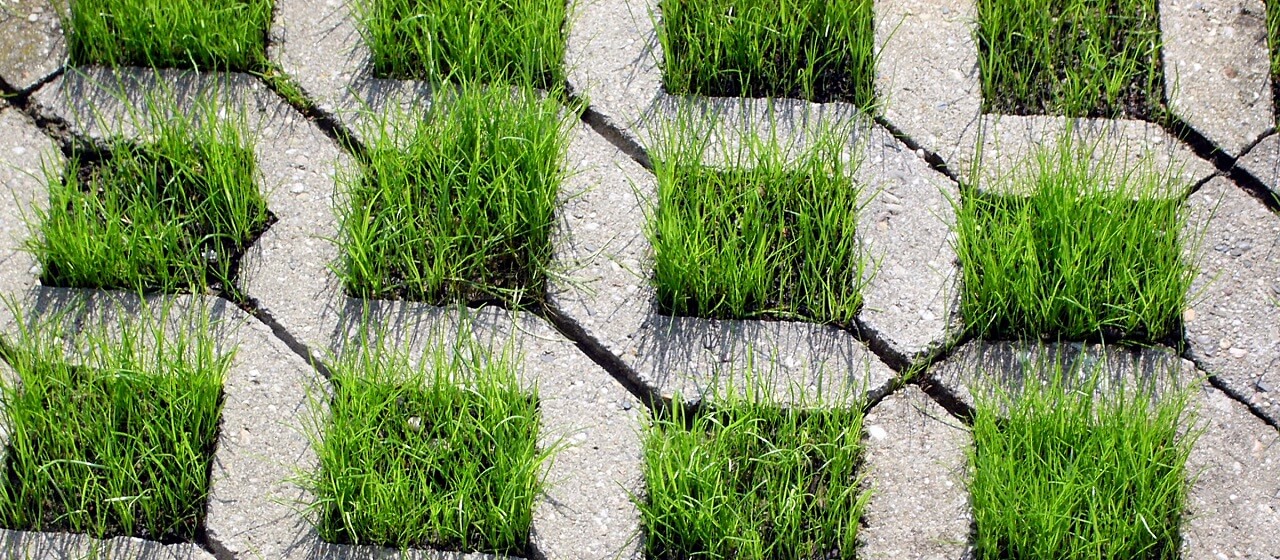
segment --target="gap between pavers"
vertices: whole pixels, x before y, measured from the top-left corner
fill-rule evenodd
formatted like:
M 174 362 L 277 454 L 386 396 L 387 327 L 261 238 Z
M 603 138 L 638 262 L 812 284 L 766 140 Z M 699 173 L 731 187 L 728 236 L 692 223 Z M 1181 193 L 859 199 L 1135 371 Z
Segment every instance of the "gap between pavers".
M 1204 373 L 1166 347 L 1135 349 L 1078 343 L 1050 344 L 975 341 L 965 344 L 929 371 L 929 382 L 936 384 L 960 405 L 974 407 L 974 392 L 989 393 L 998 387 L 1015 388 L 1028 376 L 1037 375 L 1027 364 L 1060 363 L 1065 368 L 1084 361 L 1078 377 L 1083 378 L 1098 366 L 1102 383 L 1099 390 L 1104 396 L 1120 387 L 1133 388 L 1151 382 L 1157 394 L 1183 389 L 1192 391 L 1190 401 L 1194 421 L 1183 430 L 1202 430 L 1187 462 L 1189 502 L 1182 529 L 1182 557 L 1188 559 L 1214 559 L 1226 557 L 1268 558 L 1276 556 L 1280 549 L 1280 459 L 1279 434 L 1244 407 L 1208 384 Z M 1172 380 L 1163 374 L 1174 371 Z
M 1237 165 L 1259 180 L 1271 193 L 1280 205 L 1280 134 L 1271 134 L 1263 139 L 1237 161 Z
M 0 2 L 0 80 L 17 91 L 25 91 L 47 79 L 62 67 L 67 57 L 67 52 L 60 21 L 54 3 L 49 0 L 22 0 L 9 2 Z
M 978 63 L 978 49 L 973 36 L 978 11 L 975 0 L 877 0 L 878 92 L 884 102 L 883 117 L 922 148 L 939 155 L 952 171 L 967 182 L 978 176 L 986 183 L 1029 159 L 1038 149 L 1055 144 L 1070 129 L 1081 141 L 1094 142 L 1120 156 L 1121 161 L 1151 161 L 1156 168 L 1180 168 L 1183 180 L 1194 185 L 1214 173 L 1214 167 L 1156 124 L 1130 119 L 1071 119 L 1049 116 L 983 115 Z M 1247 50 L 1248 46 L 1232 46 L 1245 40 L 1247 33 L 1237 32 L 1227 39 L 1223 22 L 1174 8 L 1172 1 L 1161 2 L 1162 26 L 1170 26 L 1164 57 L 1167 81 L 1181 80 L 1173 90 L 1175 106 L 1191 111 L 1203 103 L 1213 104 L 1213 111 L 1204 115 L 1178 113 L 1184 119 L 1207 128 L 1201 132 L 1213 140 L 1224 142 L 1224 152 L 1236 146 L 1237 154 L 1266 132 L 1272 124 L 1269 100 L 1244 102 L 1256 93 L 1248 77 L 1259 71 L 1268 73 L 1265 61 L 1261 70 L 1226 57 L 1231 53 Z M 1221 39 L 1209 50 L 1213 57 L 1195 60 L 1205 47 L 1201 44 L 1174 45 L 1169 42 L 1202 40 L 1212 29 Z M 1237 80 L 1222 84 L 1210 74 L 1223 71 L 1227 65 L 1237 67 Z M 1241 94 L 1199 91 L 1226 87 Z M 1231 0 L 1232 6 L 1241 2 L 1260 4 L 1260 0 Z M 1198 63 L 1208 73 L 1189 72 Z M 1232 115 L 1233 119 L 1220 118 L 1216 115 Z
M 793 99 L 749 99 L 668 95 L 663 89 L 658 62 L 661 57 L 653 22 L 658 13 L 658 0 L 579 0 L 571 16 L 566 61 L 571 89 L 591 103 L 590 108 L 631 141 L 645 147 L 676 118 L 691 117 L 701 133 L 714 124 L 718 131 L 714 148 L 736 150 L 744 136 L 740 126 L 776 125 L 780 143 L 803 142 L 803 137 L 826 125 L 848 125 L 853 133 L 846 143 L 847 157 L 861 162 L 854 179 L 866 189 L 867 202 L 857 231 L 881 266 L 864 293 L 865 304 L 857 319 L 869 338 L 901 366 L 922 361 L 935 355 L 958 336 L 957 266 L 949 235 L 955 218 L 951 201 L 958 200 L 958 187 L 848 103 L 817 104 Z M 633 219 L 609 225 L 626 237 L 643 232 L 643 222 Z
M 1188 355 L 1203 369 L 1273 422 L 1280 423 L 1280 217 L 1228 180 L 1220 177 L 1210 181 L 1188 199 L 1190 236 L 1203 236 L 1187 248 L 1185 259 L 1196 264 L 1199 271 L 1188 296 L 1189 309 L 1184 315 Z
M 314 394 L 327 386 L 312 367 L 260 321 L 253 319 L 224 300 L 203 296 L 197 299 L 215 302 L 240 324 L 240 353 L 224 388 L 227 396 L 205 532 L 213 550 L 243 559 L 324 558 L 385 558 L 399 553 L 376 547 L 331 545 L 321 542 L 303 511 L 313 499 L 292 481 L 303 471 L 316 468 L 316 456 L 305 434 L 308 390 Z M 239 74 L 197 74 L 180 71 L 92 68 L 69 72 L 34 94 L 32 106 L 41 116 L 65 122 L 76 135 L 99 140 L 110 133 L 143 138 L 149 133 L 123 117 L 149 95 L 176 96 L 183 110 L 190 110 L 192 100 L 204 95 L 216 95 L 227 113 L 244 112 L 250 136 L 255 140 L 256 163 L 271 210 L 283 214 L 303 200 L 328 200 L 332 196 L 333 174 L 342 153 L 330 139 L 251 76 Z M 407 551 L 404 558 L 486 558 L 491 556 L 429 551 Z M 298 216 L 291 214 L 267 232 L 279 236 L 298 230 Z M 242 263 L 242 278 L 249 276 L 252 258 L 247 253 Z M 329 243 L 302 234 L 300 243 Z M 297 297 L 310 302 L 317 301 L 308 293 Z
M 864 420 L 867 453 L 862 472 L 867 476 L 866 486 L 872 493 L 860 535 L 864 545 L 858 552 L 859 558 L 881 559 L 955 560 L 964 557 L 971 524 L 966 487 L 966 453 L 972 440 L 969 428 L 949 414 L 914 385 L 909 385 L 884 398 L 871 409 Z

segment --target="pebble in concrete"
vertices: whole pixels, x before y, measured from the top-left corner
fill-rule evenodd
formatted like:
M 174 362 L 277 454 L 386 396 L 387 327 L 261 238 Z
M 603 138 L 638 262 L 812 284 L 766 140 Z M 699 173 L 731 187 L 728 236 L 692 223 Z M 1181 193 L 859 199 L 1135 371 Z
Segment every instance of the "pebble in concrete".
M 29 221 L 36 220 L 35 209 L 48 201 L 43 184 L 45 170 L 60 171 L 65 163 L 61 153 L 50 139 L 42 134 L 32 121 L 20 112 L 0 102 L 0 183 L 4 188 L 0 201 L 0 290 L 11 293 L 21 292 L 38 282 L 39 265 L 33 255 L 22 250 L 22 244 L 29 234 Z
M 888 396 L 874 407 L 865 418 L 867 454 L 863 469 L 872 496 L 863 519 L 866 527 L 859 533 L 864 545 L 859 551 L 859 558 L 890 559 L 953 560 L 963 557 L 971 523 L 966 488 L 966 452 L 971 443 L 970 430 L 914 386 L 908 386 Z
M 1100 146 L 1124 159 L 1148 160 L 1159 169 L 1172 164 L 1187 183 L 1196 183 L 1214 172 L 1212 165 L 1196 157 L 1193 151 L 1155 124 L 1132 120 L 1080 119 L 1046 116 L 1021 116 L 983 114 L 978 68 L 978 49 L 972 35 L 977 15 L 976 4 L 973 0 L 881 0 L 876 3 L 877 42 L 880 47 L 879 77 L 880 95 L 885 101 L 883 116 L 893 126 L 928 151 L 938 154 L 959 177 L 993 179 L 1001 172 L 1015 169 L 1039 150 L 1061 141 L 1069 131 L 1083 142 L 1101 142 Z M 1208 24 L 1206 19 L 1185 21 L 1178 19 L 1179 25 Z M 1166 38 L 1166 42 L 1196 33 L 1190 31 Z M 1241 109 L 1234 105 L 1221 110 L 1227 113 Z M 1260 112 L 1270 105 L 1258 104 L 1252 108 Z M 1266 116 L 1249 117 L 1262 122 Z M 1220 51 L 1213 51 L 1215 61 Z
M 60 20 L 55 9 L 55 3 L 49 0 L 0 0 L 0 82 L 17 91 L 26 91 L 45 80 L 61 68 L 67 55 Z
M 1280 421 L 1280 217 L 1226 179 L 1218 177 L 1192 195 L 1188 202 L 1192 235 L 1203 235 L 1186 259 L 1197 264 L 1199 273 L 1190 291 L 1189 308 L 1183 316 L 1190 357 L 1203 369 L 1220 380 L 1234 394 L 1253 404 L 1260 412 L 1273 421 Z

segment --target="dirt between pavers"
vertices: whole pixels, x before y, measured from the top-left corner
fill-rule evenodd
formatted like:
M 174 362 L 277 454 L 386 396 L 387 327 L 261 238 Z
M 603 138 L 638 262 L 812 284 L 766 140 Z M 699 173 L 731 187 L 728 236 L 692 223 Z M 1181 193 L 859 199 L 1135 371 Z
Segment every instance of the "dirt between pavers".
M 1066 372 L 1077 371 L 1081 381 L 1096 371 L 1100 374 L 1099 397 L 1106 398 L 1122 388 L 1130 391 L 1141 386 L 1153 387 L 1157 395 L 1182 390 L 1191 390 L 1189 424 L 1182 427 L 1186 432 L 1201 430 L 1188 460 L 1189 508 L 1182 530 L 1183 540 L 1182 558 L 1192 559 L 1230 557 L 1271 558 L 1280 550 L 1280 435 L 1238 402 L 1231 400 L 1208 383 L 1206 374 L 1168 348 L 1134 349 L 1077 343 L 1042 345 L 1024 342 L 1017 343 L 976 341 L 966 344 L 929 370 L 928 383 L 935 384 L 959 406 L 973 408 L 975 393 L 990 394 L 999 388 L 1016 388 L 1031 375 L 1044 379 L 1037 364 L 1061 364 Z

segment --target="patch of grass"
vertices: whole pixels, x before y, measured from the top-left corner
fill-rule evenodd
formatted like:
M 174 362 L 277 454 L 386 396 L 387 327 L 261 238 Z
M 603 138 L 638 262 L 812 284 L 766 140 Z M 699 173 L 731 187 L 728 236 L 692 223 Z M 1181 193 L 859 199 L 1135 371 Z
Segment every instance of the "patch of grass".
M 648 493 L 639 503 L 648 558 L 655 560 L 698 559 L 854 559 L 861 517 L 870 494 L 861 488 L 858 470 L 863 460 L 861 408 L 783 409 L 758 397 L 730 397 L 716 399 L 708 409 L 690 413 L 677 405 L 664 415 L 655 415 L 644 434 L 644 469 Z
M 244 71 L 258 69 L 267 61 L 266 42 L 273 6 L 272 0 L 73 0 L 63 17 L 71 63 L 77 65 L 100 64 L 110 66 L 122 65 Z
M 1164 81 L 1157 0 L 979 0 L 976 38 L 985 112 L 1027 115 L 1031 114 L 1159 120 L 1164 114 Z
M 419 79 L 436 83 L 451 82 L 503 83 L 547 89 L 560 89 L 566 81 L 563 66 L 567 40 L 565 34 L 567 3 L 562 0 L 360 0 L 353 4 L 363 37 L 371 49 L 374 74 L 379 77 L 398 79 Z
M 1181 321 L 1195 269 L 1182 259 L 1183 243 L 1195 242 L 1195 234 L 1184 232 L 1185 212 L 1178 193 L 1166 198 L 1160 192 L 1180 193 L 1178 173 L 1146 164 L 1127 166 L 1093 148 L 1063 140 L 1057 148 L 1046 149 L 997 184 L 966 188 L 957 216 L 958 240 L 956 248 L 963 272 L 961 311 L 968 328 L 978 336 L 1000 338 L 1093 339 L 1156 342 L 1180 338 Z
M 865 110 L 874 106 L 875 53 L 872 0 L 825 2 L 821 0 L 726 0 L 712 3 L 700 0 L 662 0 L 657 24 L 658 38 L 663 48 L 663 79 L 666 90 L 674 94 L 737 97 L 792 97 L 818 102 L 845 101 Z
M 659 304 L 665 313 L 720 318 L 773 317 L 850 325 L 862 303 L 861 291 L 869 276 L 868 259 L 856 233 L 862 190 L 851 178 L 858 164 L 846 161 L 841 154 L 846 136 L 831 128 L 818 133 L 806 147 L 786 146 L 757 132 L 744 132 L 743 153 L 714 168 L 703 164 L 713 138 L 689 133 L 690 125 L 677 124 L 654 144 L 654 169 L 658 182 L 658 206 L 648 228 L 656 259 L 655 277 Z
M 975 407 L 970 490 L 976 528 L 975 557 L 984 560 L 1042 559 L 1176 559 L 1181 542 L 1179 530 L 1187 497 L 1185 464 L 1196 435 L 1179 432 L 1187 420 L 1187 393 L 1154 397 L 1146 386 L 1106 397 L 1098 396 L 1098 373 L 1080 387 L 1070 387 L 1060 366 L 1048 371 L 1048 380 L 1033 378 L 1015 394 L 1006 392 L 981 398 Z
M 259 191 L 253 146 L 242 122 L 204 117 L 161 116 L 151 108 L 155 136 L 141 143 L 119 137 L 108 138 L 106 151 L 74 149 L 65 171 L 45 169 L 50 198 L 49 208 L 36 213 L 35 233 L 26 244 L 41 265 L 43 284 L 79 288 L 118 288 L 171 293 L 184 290 L 238 293 L 233 283 L 241 254 L 273 220 Z
M 526 556 L 534 502 L 543 489 L 542 468 L 553 451 L 538 449 L 539 416 L 537 391 L 525 392 L 516 383 L 517 360 L 509 350 L 495 356 L 472 341 L 452 347 L 433 341 L 419 363 L 413 364 L 404 349 L 365 339 L 357 349 L 331 362 L 333 393 L 323 425 L 315 428 L 321 468 L 304 482 L 316 497 L 314 508 L 319 535 L 327 542 L 409 547 L 428 547 Z
M 338 178 L 345 201 L 339 205 L 341 260 L 337 270 L 351 296 L 363 298 L 401 298 L 434 303 L 496 299 L 512 302 L 543 298 L 552 249 L 550 237 L 571 116 L 562 112 L 558 104 L 528 89 L 513 94 L 509 89 L 461 87 L 452 98 L 438 100 L 423 118 L 402 115 L 375 116 L 363 136 L 370 138 L 368 156 L 357 171 Z
M 201 531 L 210 482 L 209 478 L 222 404 L 222 383 L 232 357 L 216 355 L 215 343 L 199 325 L 190 332 L 163 333 L 163 321 L 137 321 L 90 328 L 76 335 L 77 353 L 68 357 L 63 339 L 71 323 L 60 317 L 24 327 L 15 339 L 5 339 L 0 352 L 17 377 L 0 381 L 0 395 L 8 436 L 0 487 L 0 526 L 16 530 L 87 533 L 98 538 L 126 535 L 165 542 L 194 541 Z

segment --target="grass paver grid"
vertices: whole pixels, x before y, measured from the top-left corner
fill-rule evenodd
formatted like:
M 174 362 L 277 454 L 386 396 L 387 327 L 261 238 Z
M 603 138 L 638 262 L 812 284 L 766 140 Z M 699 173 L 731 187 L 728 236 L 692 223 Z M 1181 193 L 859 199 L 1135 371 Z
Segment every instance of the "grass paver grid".
M 144 349 L 140 336 L 153 327 L 125 322 L 116 327 L 120 335 L 111 337 L 101 330 L 84 334 L 82 363 L 67 363 L 60 315 L 23 329 L 16 340 L 6 339 L 0 352 L 17 376 L 0 384 L 0 403 L 3 407 L 8 438 L 0 487 L 0 526 L 16 530 L 87 533 L 95 537 L 130 536 L 164 542 L 195 541 L 202 531 L 222 402 L 222 385 L 231 356 L 216 356 L 213 341 L 202 334 L 156 337 L 160 344 Z
M 985 112 L 1020 114 L 1048 114 L 1075 117 L 1122 117 L 1155 121 L 1163 115 L 1164 80 L 1160 50 L 1160 34 L 1157 0 L 979 0 L 976 38 Z
M 1195 241 L 1183 233 L 1184 213 L 1180 199 L 1161 197 L 1160 192 L 1173 182 L 1172 175 L 1145 165 L 1123 170 L 1114 158 L 1095 160 L 1093 148 L 1064 142 L 1054 151 L 1043 151 L 1020 172 L 1008 175 L 1012 193 L 971 188 L 957 212 L 958 250 L 964 281 L 960 304 L 965 323 L 978 335 L 993 338 L 1093 339 L 1159 342 L 1181 337 L 1181 317 L 1195 269 L 1182 259 L 1183 243 Z
M 669 93 L 724 97 L 795 97 L 817 102 L 845 101 L 867 110 L 875 104 L 875 62 L 872 0 L 826 2 L 819 0 L 788 0 L 784 1 L 738 0 L 707 2 L 696 0 L 661 0 L 657 29 L 663 52 L 663 83 Z
M 708 146 L 692 132 L 674 127 L 655 159 L 659 204 L 649 227 L 655 254 L 655 278 L 659 306 L 668 314 L 720 318 L 774 317 L 851 325 L 862 303 L 861 291 L 870 267 L 856 231 L 861 204 L 861 189 L 851 178 L 856 165 L 842 160 L 840 134 L 828 131 L 788 163 L 787 148 L 772 140 L 752 136 L 748 155 L 724 168 L 703 165 Z
M 742 559 L 852 559 L 857 548 L 860 519 L 870 495 L 861 488 L 858 470 L 862 463 L 862 414 L 859 408 L 833 408 L 808 411 L 784 410 L 761 400 L 738 398 L 721 399 L 702 411 L 688 412 L 677 406 L 666 416 L 655 414 L 646 432 L 644 465 L 647 495 L 639 502 L 648 557 L 655 560 L 731 558 Z
M 360 31 L 371 52 L 374 75 L 381 78 L 426 80 L 434 83 L 457 82 L 504 83 L 546 89 L 559 89 L 565 82 L 563 64 L 566 45 L 564 30 L 568 13 L 567 3 L 560 0 L 361 0 L 353 8 L 360 25 Z
M 342 263 L 338 274 L 353 297 L 404 299 L 434 303 L 491 299 L 513 302 L 543 299 L 552 247 L 550 237 L 562 175 L 561 160 L 567 148 L 567 123 L 559 105 L 525 88 L 514 96 L 506 89 L 469 86 L 459 89 L 455 98 L 435 103 L 423 119 L 412 119 L 404 114 L 382 117 L 371 128 L 368 155 L 358 171 L 340 176 L 340 187 L 348 201 L 340 208 Z
M 160 2 L 149 0 L 73 0 L 64 19 L 68 48 L 72 64 L 85 65 L 172 67 L 243 71 L 257 70 L 266 64 L 267 34 L 273 10 L 273 0 L 167 0 Z
M 137 143 L 117 137 L 110 139 L 105 153 L 78 149 L 72 155 L 65 171 L 46 169 L 50 208 L 38 211 L 33 225 L 40 233 L 30 236 L 27 247 L 39 260 L 44 284 L 62 287 L 201 292 L 210 289 L 236 294 L 234 282 L 240 256 L 273 219 L 259 191 L 253 150 L 244 131 L 234 123 L 210 124 L 175 118 L 162 122 L 153 141 Z
M 970 487 L 976 532 L 974 540 L 975 557 L 984 560 L 1049 558 L 1072 559 L 1178 559 L 1181 527 L 1188 491 L 1185 466 L 1196 435 L 1179 433 L 1186 422 L 1186 394 L 1153 396 L 1148 389 L 1109 390 L 1100 396 L 1097 375 L 1080 386 L 1070 386 L 1062 367 L 1041 366 L 1046 380 L 1034 376 L 1015 394 L 1000 392 L 979 398 L 975 409 L 970 464 L 973 474 Z
M 397 547 L 428 547 L 527 556 L 533 506 L 543 488 L 542 465 L 553 450 L 538 449 L 539 416 L 537 392 L 524 393 L 517 385 L 515 373 L 518 364 L 512 356 L 490 356 L 482 352 L 464 357 L 439 344 L 415 367 L 404 351 L 367 341 L 367 346 L 337 360 L 332 366 L 333 395 L 327 420 L 313 431 L 320 460 L 319 470 L 303 482 L 315 494 L 314 515 L 319 535 L 326 542 Z

